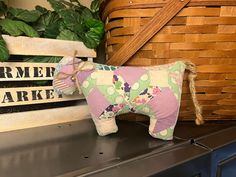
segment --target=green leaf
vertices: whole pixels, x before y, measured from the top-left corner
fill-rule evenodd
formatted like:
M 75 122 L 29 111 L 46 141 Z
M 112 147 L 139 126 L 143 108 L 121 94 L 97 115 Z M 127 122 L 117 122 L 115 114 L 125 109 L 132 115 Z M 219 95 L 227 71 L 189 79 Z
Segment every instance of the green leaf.
M 26 36 L 33 37 L 39 37 L 38 33 L 30 26 L 25 23 L 21 21 L 17 21 L 8 19 L 4 19 L 0 21 L 0 25 L 5 32 L 13 36 L 19 36 L 25 34 Z
M 77 0 L 70 0 L 70 2 L 62 0 L 60 2 L 64 5 L 63 9 L 61 6 L 60 10 L 57 10 L 59 16 L 63 19 L 63 23 L 60 24 L 59 32 L 60 30 L 61 32 L 58 37 L 59 38 L 70 40 L 75 40 L 75 36 L 74 35 L 77 35 L 79 39 L 81 39 L 86 46 L 93 49 L 97 47 L 99 44 L 103 36 L 104 32 L 104 27 L 103 23 L 99 20 L 95 19 L 100 17 L 97 17 L 97 11 L 94 15 L 91 10 L 86 7 L 82 6 Z M 69 30 L 69 31 L 74 33 L 73 37 L 71 38 L 71 37 L 68 31 L 63 31 L 65 30 Z M 53 0 L 53 2 L 57 2 L 59 1 Z
M 59 29 L 60 32 L 67 29 L 66 25 L 65 24 L 63 20 L 60 24 Z
M 97 47 L 99 44 L 103 36 L 104 32 L 104 26 L 102 22 L 98 20 L 94 19 L 89 19 L 85 21 L 85 24 L 88 29 L 89 29 L 88 32 L 85 33 L 82 39 L 83 39 L 83 41 L 86 46 L 86 47 L 91 48 L 97 48 Z
M 78 10 L 79 11 L 83 9 L 83 8 L 87 8 L 81 4 L 78 0 L 69 0 L 69 3 L 68 0 L 60 0 L 60 2 L 67 6 L 68 9 L 74 10 Z
M 8 13 L 10 13 L 14 19 L 23 20 L 21 21 L 28 22 L 35 22 L 40 17 L 42 13 L 40 11 L 36 10 L 30 10 L 32 11 L 16 8 L 9 8 Z
M 34 81 L 35 84 L 39 86 L 43 86 L 48 84 L 50 82 L 46 80 L 42 80 L 40 81 Z
M 19 36 L 23 34 L 23 33 L 20 29 L 16 28 L 16 24 L 13 20 L 7 19 L 2 20 L 0 22 L 0 26 L 2 27 L 3 31 L 4 31 L 9 34 L 13 36 Z
M 57 36 L 57 39 L 64 40 L 79 41 L 80 39 L 75 33 L 69 30 L 64 30 L 60 32 L 59 36 Z
M 65 10 L 60 11 L 60 13 L 59 13 L 64 22 L 64 23 L 68 29 L 69 29 L 74 32 L 79 33 L 83 33 L 85 30 L 84 23 L 83 25 L 83 20 L 80 15 L 80 14 L 72 10 L 67 9 Z
M 96 19 L 100 20 L 100 17 L 99 10 L 102 2 L 104 2 L 104 0 L 93 0 L 90 6 L 90 8 L 93 13 L 93 17 Z
M 93 14 L 91 12 L 88 8 L 85 8 L 82 10 L 81 17 L 85 20 L 93 18 Z
M 0 15 L 5 15 L 8 9 L 6 3 L 5 5 L 4 1 L 0 1 Z
M 53 9 L 57 12 L 62 11 L 60 10 L 66 9 L 66 6 L 64 4 L 57 0 L 47 0 L 50 4 Z
M 76 26 L 80 24 L 82 24 L 82 20 L 80 14 L 77 13 L 77 12 L 70 10 L 64 10 L 59 13 L 65 24 L 68 28 L 74 31 Z
M 60 23 L 63 21 L 57 21 L 47 26 L 44 33 L 43 37 L 48 38 L 52 38 L 54 39 L 59 35 L 60 31 Z
M 101 21 L 99 10 L 98 12 L 94 12 L 93 14 L 93 18 Z
M 91 31 L 87 32 L 84 36 L 84 40 L 83 41 L 86 47 L 90 48 L 92 49 L 97 48 L 98 44 L 99 46 L 100 40 L 99 36 L 95 33 Z
M 82 6 L 78 0 L 70 0 L 71 3 L 75 3 L 79 6 Z
M 67 5 L 67 8 L 73 9 L 73 10 L 78 7 L 78 6 L 71 2 L 69 2 L 66 0 L 60 0 L 60 2 L 64 4 L 66 7 Z
M 59 61 L 63 58 L 62 57 L 48 56 L 30 56 L 26 57 L 22 60 L 25 62 L 29 62 L 42 63 L 56 63 L 61 62 Z
M 89 31 L 91 31 L 95 33 L 99 36 L 100 40 L 103 36 L 104 34 L 104 24 L 99 20 L 93 19 L 89 19 L 85 21 L 85 23 L 86 27 L 90 29 Z
M 8 60 L 10 56 L 9 53 L 8 49 L 4 40 L 1 35 L 0 38 L 0 60 L 1 62 L 6 61 Z
M 35 29 L 40 32 L 45 31 L 47 27 L 51 25 L 51 24 L 58 23 L 56 22 L 60 20 L 60 19 L 59 15 L 55 12 L 48 11 L 48 12 L 44 14 L 40 17 L 38 21 L 36 21 L 33 25 L 34 29 Z
M 91 11 L 95 13 L 96 12 L 98 12 L 101 4 L 103 0 L 93 0 L 90 6 Z
M 45 14 L 50 11 L 45 8 L 41 6 L 37 5 L 36 7 L 35 5 L 35 9 L 40 12 L 42 13 L 40 14 Z

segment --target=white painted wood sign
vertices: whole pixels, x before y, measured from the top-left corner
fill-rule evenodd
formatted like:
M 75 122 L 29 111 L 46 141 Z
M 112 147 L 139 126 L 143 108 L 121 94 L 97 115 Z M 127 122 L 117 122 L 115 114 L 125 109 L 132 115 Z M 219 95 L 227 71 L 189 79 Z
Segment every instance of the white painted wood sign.
M 9 131 L 20 129 L 29 128 L 60 123 L 68 122 L 82 119 L 90 117 L 88 107 L 85 101 L 77 101 L 80 100 L 84 100 L 83 95 L 76 94 L 72 96 L 59 95 L 55 93 L 51 85 L 45 86 L 30 86 L 26 82 L 41 81 L 48 81 L 52 80 L 56 64 L 54 63 L 37 63 L 15 62 L 0 62 L 0 132 Z M 4 39 L 6 42 L 11 55 L 60 56 L 73 56 L 76 49 L 77 53 L 77 57 L 85 57 L 89 59 L 96 57 L 96 53 L 94 50 L 86 48 L 83 43 L 79 42 L 49 39 L 22 37 L 14 37 L 3 35 Z M 75 105 L 63 107 L 63 104 L 69 101 L 76 101 Z M 61 103 L 60 108 L 47 109 L 47 106 L 51 107 L 52 105 Z M 37 110 L 31 111 L 24 111 L 24 106 L 33 107 Z M 22 83 L 23 80 L 24 82 L 23 86 L 16 83 Z M 36 108 L 40 106 L 40 110 Z
M 0 62 L 0 81 L 20 81 L 39 80 L 49 80 L 53 79 L 53 76 L 56 64 L 54 63 L 34 63 L 16 62 Z

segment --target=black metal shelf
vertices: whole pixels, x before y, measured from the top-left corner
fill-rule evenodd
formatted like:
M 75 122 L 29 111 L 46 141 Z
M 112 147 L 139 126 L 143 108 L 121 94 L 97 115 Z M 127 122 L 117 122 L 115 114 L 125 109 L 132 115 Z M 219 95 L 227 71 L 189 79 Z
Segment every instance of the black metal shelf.
M 212 148 L 209 144 L 212 140 L 212 145 L 216 140 L 223 148 L 226 145 L 232 144 L 236 141 L 233 133 L 227 131 L 235 131 L 235 122 L 209 123 L 203 126 L 195 126 L 193 122 L 179 122 L 175 131 L 175 137 L 173 141 L 163 141 L 152 138 L 148 133 L 148 128 L 145 124 L 133 122 L 122 121 L 118 121 L 119 133 L 103 137 L 98 136 L 95 130 L 92 120 L 84 120 L 77 122 L 29 129 L 10 132 L 0 134 L 0 177 L 31 177 L 68 176 L 121 176 L 166 176 L 181 175 L 181 177 L 191 177 L 195 175 L 201 174 L 201 177 L 208 177 L 210 174 Z M 226 137 L 224 142 L 217 140 L 219 136 Z

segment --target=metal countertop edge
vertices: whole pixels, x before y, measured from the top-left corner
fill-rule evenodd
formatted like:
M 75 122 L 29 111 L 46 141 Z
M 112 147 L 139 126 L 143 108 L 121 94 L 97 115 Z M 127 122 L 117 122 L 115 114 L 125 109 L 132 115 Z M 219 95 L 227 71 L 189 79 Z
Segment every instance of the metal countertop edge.
M 223 143 L 220 144 L 222 145 L 215 147 L 217 148 L 213 148 L 202 143 L 203 140 L 207 138 L 210 138 L 212 136 L 216 136 L 224 133 L 225 132 L 231 131 L 231 130 L 235 129 L 236 132 L 236 126 L 232 126 L 234 127 L 230 127 L 214 132 L 207 135 L 205 135 L 199 138 L 194 139 L 194 142 L 199 145 L 208 149 L 212 150 L 212 151 L 220 148 L 224 146 L 226 146 L 232 143 L 236 142 L 236 135 L 235 133 L 235 138 L 233 138 L 230 140 L 226 139 L 228 140 L 223 139 Z
M 73 171 L 71 172 L 56 176 L 57 177 L 84 177 L 92 175 L 94 175 L 97 173 L 111 169 L 119 166 L 122 165 L 130 163 L 146 158 L 150 158 L 163 152 L 168 153 L 171 149 L 172 151 L 171 147 L 174 148 L 171 146 L 158 151 L 159 150 L 151 152 L 141 155 L 137 157 L 134 157 L 125 161 L 116 163 L 115 160 L 111 166 L 111 163 L 113 162 L 109 162 L 109 167 L 108 164 L 104 165 L 99 169 L 96 170 L 99 166 L 94 167 L 89 169 L 92 170 L 94 169 L 94 171 L 88 172 L 83 174 L 79 174 L 79 172 L 83 169 Z M 198 158 L 207 154 L 211 152 L 208 149 L 204 148 L 205 152 L 200 155 L 195 156 L 191 158 L 187 159 L 173 165 L 168 166 L 168 167 L 166 170 L 175 166 L 179 165 L 195 158 Z M 175 144 L 175 149 L 179 149 L 182 146 L 187 144 L 188 145 L 192 145 L 197 147 L 202 148 L 201 146 L 193 144 L 191 144 L 191 141 L 184 141 L 186 142 L 182 142 L 176 145 Z

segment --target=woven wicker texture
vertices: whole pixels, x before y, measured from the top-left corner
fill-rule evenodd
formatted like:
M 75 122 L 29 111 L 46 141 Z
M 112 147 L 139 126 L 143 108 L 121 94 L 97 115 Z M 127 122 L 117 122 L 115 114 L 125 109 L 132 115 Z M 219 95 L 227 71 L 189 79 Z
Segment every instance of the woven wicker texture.
M 125 65 L 139 66 L 156 65 L 168 63 L 178 60 L 188 60 L 196 64 L 198 73 L 196 84 L 197 98 L 202 106 L 204 119 L 209 120 L 236 119 L 236 0 L 190 0 L 192 1 L 166 25 L 128 61 Z M 124 44 L 162 8 L 166 1 L 158 0 L 110 0 L 106 5 L 103 15 L 103 19 L 106 20 L 106 53 L 108 60 Z M 182 104 L 179 118 L 183 120 L 194 119 L 194 109 L 189 90 L 186 76 L 183 85 Z

